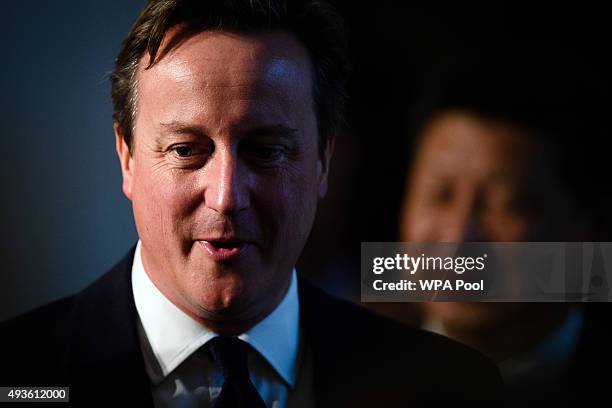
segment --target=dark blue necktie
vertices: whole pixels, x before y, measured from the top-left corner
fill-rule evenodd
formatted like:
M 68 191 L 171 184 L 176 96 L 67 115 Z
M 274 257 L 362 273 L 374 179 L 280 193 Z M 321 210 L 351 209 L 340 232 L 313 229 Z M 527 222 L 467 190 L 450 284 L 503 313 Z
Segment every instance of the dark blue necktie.
M 266 408 L 265 404 L 252 382 L 250 381 L 247 360 L 247 352 L 248 344 L 241 340 L 235 337 L 218 336 L 209 341 L 208 346 L 214 364 L 223 372 L 224 382 L 220 393 L 214 402 L 213 408 L 240 408 L 244 407 L 255 408 Z

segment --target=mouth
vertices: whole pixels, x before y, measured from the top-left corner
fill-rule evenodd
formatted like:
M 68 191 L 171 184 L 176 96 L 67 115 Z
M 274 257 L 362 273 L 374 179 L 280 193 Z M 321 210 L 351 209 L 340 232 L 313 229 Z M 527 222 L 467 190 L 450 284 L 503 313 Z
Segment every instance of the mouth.
M 228 239 L 210 240 L 201 240 L 197 241 L 200 246 L 204 248 L 206 254 L 215 261 L 228 261 L 238 257 L 248 250 L 252 245 L 250 242 Z

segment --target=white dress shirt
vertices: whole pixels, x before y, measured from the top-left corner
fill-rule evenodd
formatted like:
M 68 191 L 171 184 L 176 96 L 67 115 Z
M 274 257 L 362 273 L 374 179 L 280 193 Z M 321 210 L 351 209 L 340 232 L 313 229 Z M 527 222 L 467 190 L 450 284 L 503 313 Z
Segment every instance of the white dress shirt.
M 136 248 L 132 269 L 132 284 L 135 303 L 140 322 L 139 333 L 147 371 L 152 383 L 153 400 L 157 407 L 209 407 L 222 389 L 223 379 L 221 372 L 215 367 L 209 354 L 201 347 L 217 335 L 187 315 L 163 295 L 150 279 L 144 268 L 141 257 L 141 244 L 139 240 Z M 295 269 L 292 274 L 290 286 L 285 296 L 273 312 L 255 326 L 238 337 L 251 345 L 255 350 L 249 349 L 248 357 L 251 380 L 269 408 L 279 408 L 311 405 L 312 385 L 310 359 L 305 357 L 300 340 L 299 309 L 296 274 Z M 295 391 L 298 380 L 300 381 L 300 392 Z

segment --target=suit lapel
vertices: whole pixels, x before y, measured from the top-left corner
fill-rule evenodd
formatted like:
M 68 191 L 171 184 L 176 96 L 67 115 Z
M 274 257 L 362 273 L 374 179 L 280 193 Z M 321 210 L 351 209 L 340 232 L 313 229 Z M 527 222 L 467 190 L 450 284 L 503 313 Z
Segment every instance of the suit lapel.
M 315 390 L 316 407 L 335 407 L 344 402 L 343 396 L 347 395 L 347 387 L 350 383 L 347 376 L 353 369 L 357 369 L 356 353 L 351 349 L 352 343 L 345 340 L 347 335 L 338 329 L 342 317 L 346 317 L 336 303 L 320 290 L 301 278 L 299 282 L 300 309 L 300 317 L 305 339 L 311 347 Z

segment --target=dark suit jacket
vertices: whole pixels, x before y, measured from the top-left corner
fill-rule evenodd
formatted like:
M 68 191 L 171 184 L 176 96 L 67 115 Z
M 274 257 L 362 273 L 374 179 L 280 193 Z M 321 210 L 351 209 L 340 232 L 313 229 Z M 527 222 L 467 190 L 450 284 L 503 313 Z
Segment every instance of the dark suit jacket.
M 554 401 L 558 407 L 583 406 L 597 406 L 606 405 L 610 400 L 610 386 L 612 382 L 612 376 L 611 372 L 612 364 L 611 338 L 609 327 L 612 308 L 610 303 L 589 303 L 581 305 L 584 315 L 583 326 L 575 348 L 568 358 L 569 362 L 567 369 L 563 374 L 561 383 L 552 397 L 547 401 Z M 539 399 L 544 399 L 541 393 Z
M 572 391 L 575 395 L 579 395 L 583 398 L 587 395 L 608 396 L 612 377 L 611 369 L 612 365 L 611 337 L 609 328 L 612 309 L 611 303 L 591 303 L 582 306 L 584 317 L 583 328 L 570 361 L 568 369 L 564 378 L 564 388 Z
M 474 400 L 495 399 L 501 395 L 501 380 L 494 365 L 473 350 L 439 336 L 415 329 L 410 329 L 377 316 L 359 307 L 331 297 L 300 278 L 298 283 L 302 325 L 306 340 L 311 346 L 317 406 L 325 407 L 381 407 L 408 406 L 407 400 L 423 400 L 431 406 L 431 399 L 442 400 L 449 398 Z M 1 386 L 70 386 L 70 402 L 84 404 L 125 401 L 134 406 L 152 406 L 151 386 L 145 370 L 137 332 L 136 312 L 131 285 L 132 251 L 110 271 L 79 293 L 42 307 L 0 325 Z

